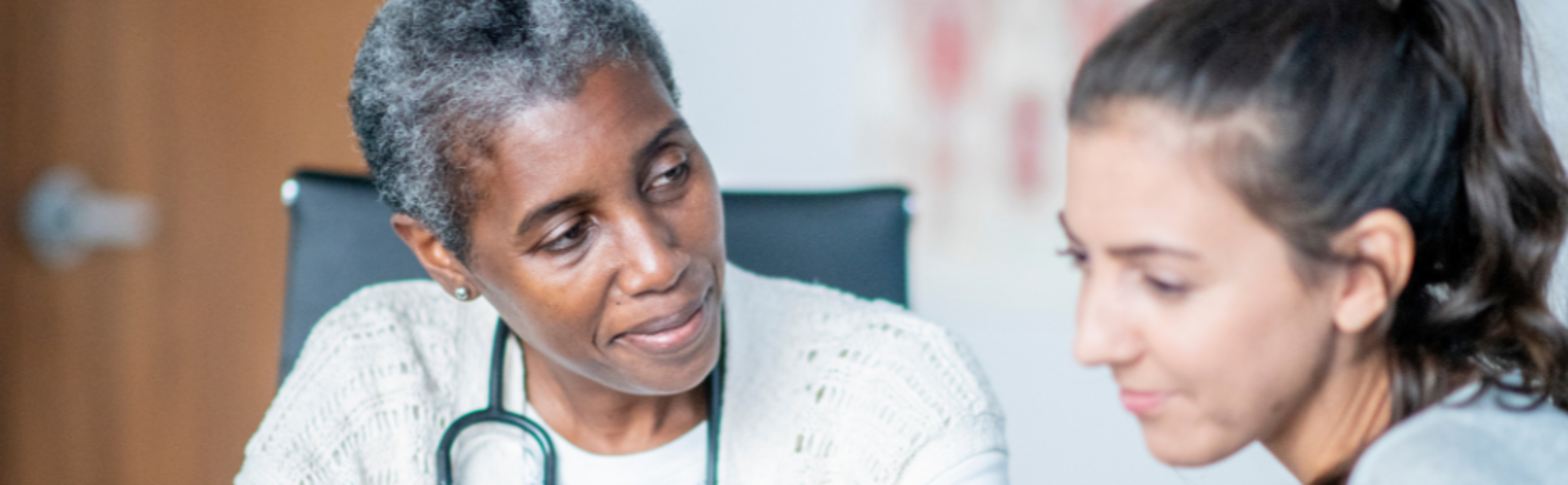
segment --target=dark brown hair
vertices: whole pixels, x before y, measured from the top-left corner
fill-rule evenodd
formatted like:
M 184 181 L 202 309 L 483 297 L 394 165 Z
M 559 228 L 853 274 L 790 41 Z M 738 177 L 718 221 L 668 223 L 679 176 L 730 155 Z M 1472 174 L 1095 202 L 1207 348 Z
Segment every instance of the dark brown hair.
M 1145 99 L 1175 107 L 1196 122 L 1252 111 L 1265 113 L 1271 139 L 1266 150 L 1251 150 L 1222 173 L 1252 212 L 1284 236 L 1301 259 L 1319 265 L 1345 262 L 1328 247 L 1332 237 L 1374 209 L 1392 208 L 1409 221 L 1416 237 L 1415 261 L 1409 281 L 1378 329 L 1392 365 L 1393 423 L 1437 402 L 1464 384 L 1478 380 L 1488 387 L 1529 395 L 1568 411 L 1568 330 L 1548 310 L 1544 292 L 1565 228 L 1567 188 L 1558 155 L 1532 107 L 1522 71 L 1525 54 L 1518 8 L 1514 0 L 1156 0 L 1114 31 L 1086 60 L 1072 88 L 1069 116 L 1074 126 L 1094 126 L 1113 101 Z M 1343 482 L 1353 459 L 1321 482 Z

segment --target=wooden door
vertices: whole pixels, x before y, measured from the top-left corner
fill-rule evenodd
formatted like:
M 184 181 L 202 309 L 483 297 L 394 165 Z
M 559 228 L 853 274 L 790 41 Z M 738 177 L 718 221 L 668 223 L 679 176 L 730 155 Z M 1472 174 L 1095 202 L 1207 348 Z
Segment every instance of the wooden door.
M 363 169 L 344 107 L 353 54 L 379 0 L 6 0 L 0 3 L 0 484 L 204 484 L 229 482 L 240 464 L 243 445 L 255 429 L 275 390 L 287 229 L 277 187 L 300 165 L 354 172 Z M 82 266 L 58 272 L 35 263 L 18 232 L 18 213 L 26 189 L 48 166 L 79 166 L 102 189 L 151 197 L 162 220 L 154 241 L 146 248 L 93 254 Z

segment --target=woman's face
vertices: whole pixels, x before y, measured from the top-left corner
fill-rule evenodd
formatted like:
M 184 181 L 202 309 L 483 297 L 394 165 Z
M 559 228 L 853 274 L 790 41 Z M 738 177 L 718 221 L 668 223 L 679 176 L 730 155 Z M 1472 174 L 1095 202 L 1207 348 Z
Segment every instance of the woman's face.
M 1169 465 L 1197 466 L 1223 459 L 1252 442 L 1280 432 L 1323 379 L 1330 364 L 1334 336 L 1331 291 L 1305 284 L 1293 269 L 1287 241 L 1253 216 L 1217 175 L 1216 147 L 1230 129 L 1215 123 L 1194 122 L 1162 104 L 1150 101 L 1127 101 L 1107 106 L 1101 124 L 1073 127 L 1070 134 L 1067 194 L 1061 221 L 1071 240 L 1069 252 L 1082 272 L 1074 353 L 1082 365 L 1109 367 L 1121 389 L 1122 404 L 1139 419 L 1150 453 Z
M 725 253 L 720 195 L 711 165 L 652 68 L 612 64 L 590 73 L 576 97 L 530 107 L 513 116 L 492 138 L 491 155 L 471 177 L 483 194 L 469 225 L 472 243 L 468 267 L 472 282 L 533 351 L 542 353 L 552 364 L 620 392 L 637 395 L 671 395 L 695 388 L 712 369 L 718 357 Z

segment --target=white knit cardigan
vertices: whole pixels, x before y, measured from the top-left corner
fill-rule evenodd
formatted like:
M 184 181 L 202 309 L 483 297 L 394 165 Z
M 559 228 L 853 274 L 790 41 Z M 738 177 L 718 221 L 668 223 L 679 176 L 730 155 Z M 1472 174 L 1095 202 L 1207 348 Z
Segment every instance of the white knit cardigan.
M 986 452 L 1004 451 L 1003 414 L 972 355 L 949 332 L 886 302 L 869 302 L 823 287 L 754 275 L 731 265 L 726 270 L 725 307 L 726 372 L 719 453 L 719 480 L 728 484 L 923 484 L 967 458 Z M 444 429 L 460 415 L 485 406 L 491 345 L 498 314 L 486 301 L 458 302 L 429 280 L 367 286 L 326 315 L 313 330 L 297 363 L 249 444 L 236 484 L 351 484 L 434 483 L 435 448 Z M 517 411 L 524 400 L 520 378 L 508 377 L 507 408 Z M 508 374 L 522 371 L 515 338 L 508 351 Z M 517 483 L 537 483 L 536 476 Z M 532 462 L 524 470 L 540 469 Z

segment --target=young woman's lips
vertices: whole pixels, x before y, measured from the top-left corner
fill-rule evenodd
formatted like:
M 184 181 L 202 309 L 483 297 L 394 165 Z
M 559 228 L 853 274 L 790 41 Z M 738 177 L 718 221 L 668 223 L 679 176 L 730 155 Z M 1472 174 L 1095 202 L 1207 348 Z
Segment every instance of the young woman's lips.
M 1136 391 L 1122 388 L 1120 396 L 1123 405 L 1130 412 L 1141 417 L 1151 414 L 1170 398 L 1173 393 L 1154 391 Z
M 702 331 L 705 312 L 705 298 L 699 298 L 690 305 L 671 315 L 648 320 L 617 336 L 615 340 L 651 353 L 671 353 L 682 349 L 693 341 Z

